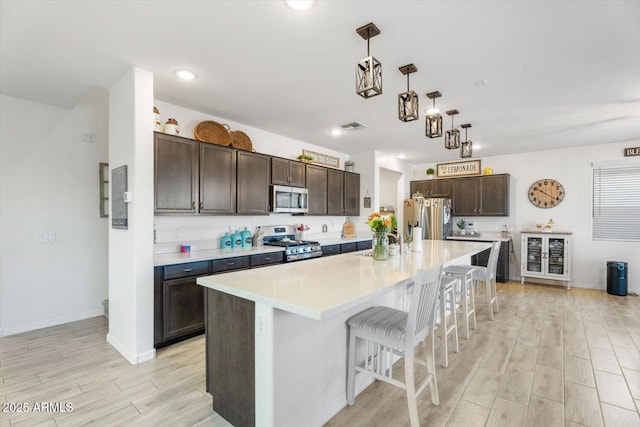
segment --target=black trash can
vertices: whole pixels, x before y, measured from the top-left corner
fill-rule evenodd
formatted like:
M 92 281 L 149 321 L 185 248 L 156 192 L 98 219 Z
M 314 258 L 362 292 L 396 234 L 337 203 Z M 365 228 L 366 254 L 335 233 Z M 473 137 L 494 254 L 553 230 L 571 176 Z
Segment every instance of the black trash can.
M 628 286 L 627 282 L 628 272 L 628 266 L 627 262 L 607 261 L 607 291 L 609 294 L 621 296 L 626 296 Z

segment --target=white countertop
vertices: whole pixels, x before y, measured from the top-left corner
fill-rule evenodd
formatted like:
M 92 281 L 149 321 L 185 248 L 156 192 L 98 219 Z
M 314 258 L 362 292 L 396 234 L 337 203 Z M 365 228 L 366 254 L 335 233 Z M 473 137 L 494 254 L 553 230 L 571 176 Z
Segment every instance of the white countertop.
M 505 242 L 511 239 L 508 237 L 503 237 L 499 234 L 492 234 L 488 233 L 486 234 L 482 234 L 473 236 L 461 235 L 454 235 L 446 237 L 449 240 L 454 240 L 475 241 L 498 241 Z
M 258 246 L 247 248 L 219 249 L 212 249 L 194 250 L 188 253 L 173 252 L 167 253 L 154 254 L 154 266 L 162 266 L 192 262 L 229 258 L 232 257 L 284 251 L 285 249 L 281 247 L 263 246 Z M 311 236 L 310 240 L 318 241 L 322 246 L 371 240 L 373 238 L 369 235 L 359 235 L 355 238 L 342 238 L 338 236 L 319 237 L 318 235 Z
M 355 242 L 372 240 L 372 236 L 369 232 L 369 234 L 362 234 L 364 235 L 357 234 L 355 238 L 328 237 L 322 237 L 318 235 L 313 236 L 310 240 L 318 241 L 322 246 Z
M 197 278 L 197 283 L 203 286 L 313 319 L 321 320 L 392 290 L 397 285 L 409 282 L 415 275 L 418 268 L 427 269 L 443 264 L 452 264 L 464 260 L 469 256 L 490 248 L 489 243 L 424 240 L 422 252 L 406 252 L 402 255 L 394 256 L 385 261 L 376 261 L 371 257 L 362 255 L 371 251 L 363 251 L 290 263 L 278 264 L 266 268 L 245 270 Z
M 268 246 L 262 246 L 260 247 L 237 248 L 229 249 L 216 249 L 198 250 L 187 253 L 179 253 L 179 252 L 159 254 L 154 254 L 154 266 L 162 266 L 192 262 L 228 258 L 232 257 L 253 255 L 265 253 L 280 252 L 286 250 L 282 247 Z

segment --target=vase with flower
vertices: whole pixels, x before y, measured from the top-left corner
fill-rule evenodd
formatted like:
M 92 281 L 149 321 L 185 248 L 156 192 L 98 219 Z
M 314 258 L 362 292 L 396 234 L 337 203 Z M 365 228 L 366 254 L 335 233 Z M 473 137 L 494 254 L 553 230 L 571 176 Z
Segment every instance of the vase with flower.
M 387 233 L 397 228 L 397 222 L 394 215 L 382 215 L 377 212 L 372 214 L 368 217 L 367 224 L 373 233 L 373 253 L 372 253 L 374 260 L 386 260 L 389 256 L 389 246 L 387 237 Z

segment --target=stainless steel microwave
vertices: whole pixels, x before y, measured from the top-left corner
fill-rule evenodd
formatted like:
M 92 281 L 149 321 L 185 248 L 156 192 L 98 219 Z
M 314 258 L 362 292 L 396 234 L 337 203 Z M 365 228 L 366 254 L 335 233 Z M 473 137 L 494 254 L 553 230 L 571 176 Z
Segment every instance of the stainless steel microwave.
M 308 192 L 306 188 L 290 187 L 287 186 L 273 185 L 270 192 L 270 208 L 272 212 L 279 213 L 308 213 Z

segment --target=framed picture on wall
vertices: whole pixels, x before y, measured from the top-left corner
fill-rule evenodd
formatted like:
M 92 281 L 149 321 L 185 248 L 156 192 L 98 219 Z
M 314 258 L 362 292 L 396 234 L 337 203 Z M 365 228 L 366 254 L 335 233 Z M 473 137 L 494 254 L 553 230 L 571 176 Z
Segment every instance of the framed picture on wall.
M 111 180 L 112 190 L 111 194 L 112 214 L 112 228 L 119 229 L 128 229 L 128 209 L 127 204 L 125 201 L 125 194 L 128 190 L 127 175 L 127 165 L 124 165 L 112 170 Z

